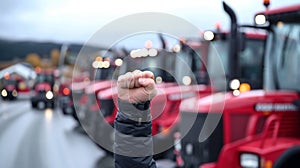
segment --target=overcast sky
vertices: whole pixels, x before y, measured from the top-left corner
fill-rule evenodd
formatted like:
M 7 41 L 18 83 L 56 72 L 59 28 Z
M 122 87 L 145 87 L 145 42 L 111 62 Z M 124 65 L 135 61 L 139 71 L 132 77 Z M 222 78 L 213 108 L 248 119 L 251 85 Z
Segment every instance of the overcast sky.
M 220 23 L 224 29 L 229 29 L 229 21 L 227 15 L 223 12 L 221 0 L 130 0 L 40 0 L 0 0 L 0 38 L 23 40 L 26 39 L 41 41 L 73 42 L 84 43 L 90 39 L 97 31 L 119 18 L 138 13 L 145 12 L 159 12 L 169 14 L 182 19 L 190 23 L 201 30 L 212 29 L 217 21 Z M 239 23 L 252 23 L 254 14 L 259 11 L 265 10 L 261 0 L 225 0 L 235 11 L 238 16 Z M 270 9 L 286 5 L 291 5 L 299 3 L 299 0 L 271 0 Z M 118 32 L 122 32 L 126 27 L 131 25 L 123 25 L 122 27 L 111 29 L 111 33 Z M 105 37 L 107 39 L 97 42 L 101 45 L 106 45 L 109 37 Z M 175 30 L 180 31 L 180 26 L 173 26 Z

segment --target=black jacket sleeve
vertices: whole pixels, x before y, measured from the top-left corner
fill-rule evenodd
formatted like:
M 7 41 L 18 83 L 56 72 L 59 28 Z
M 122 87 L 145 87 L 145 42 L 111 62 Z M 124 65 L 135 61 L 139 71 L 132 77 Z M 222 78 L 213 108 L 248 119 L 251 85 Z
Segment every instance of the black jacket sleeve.
M 114 148 L 115 156 L 115 168 L 157 168 L 152 156 L 153 152 L 153 146 L 151 133 L 152 127 L 150 111 L 149 109 L 150 103 L 148 102 L 141 104 L 132 104 L 119 100 L 119 109 L 118 114 L 115 120 L 115 144 Z

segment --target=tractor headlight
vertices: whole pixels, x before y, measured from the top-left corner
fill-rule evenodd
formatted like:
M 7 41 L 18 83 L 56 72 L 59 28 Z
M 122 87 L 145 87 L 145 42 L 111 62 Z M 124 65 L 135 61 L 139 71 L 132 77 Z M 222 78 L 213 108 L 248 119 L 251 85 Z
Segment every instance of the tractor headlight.
M 203 35 L 203 38 L 208 41 L 212 41 L 215 37 L 215 36 L 214 32 L 210 31 L 205 31 Z
M 237 90 L 240 86 L 240 81 L 237 79 L 232 79 L 234 80 L 230 81 L 230 89 L 235 90 Z
M 192 80 L 190 76 L 184 76 L 182 80 L 182 83 L 187 86 L 191 84 L 192 82 Z
M 47 91 L 46 94 L 46 98 L 50 100 L 51 100 L 54 96 L 52 91 Z
M 18 93 L 16 90 L 13 90 L 12 95 L 15 97 L 17 97 Z
M 8 93 L 7 93 L 6 89 L 4 89 L 1 91 L 1 95 L 4 97 L 7 97 Z
M 267 21 L 267 20 L 266 16 L 262 14 L 257 14 L 259 15 L 256 15 L 254 19 L 255 23 L 255 24 L 260 25 L 262 25 L 266 23 Z
M 242 153 L 240 156 L 240 163 L 241 167 L 246 168 L 259 168 L 259 156 L 254 154 L 246 153 Z

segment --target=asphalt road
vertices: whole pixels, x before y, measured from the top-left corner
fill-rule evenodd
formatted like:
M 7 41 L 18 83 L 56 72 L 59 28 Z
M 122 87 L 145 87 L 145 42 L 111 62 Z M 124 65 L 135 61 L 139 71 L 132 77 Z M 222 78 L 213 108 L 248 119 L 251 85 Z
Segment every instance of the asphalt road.
M 98 162 L 103 158 L 104 154 L 84 133 L 72 118 L 68 116 L 64 116 L 59 109 L 51 110 L 52 109 L 41 110 L 32 110 L 29 100 L 19 100 L 12 102 L 0 100 L 0 167 L 3 168 L 72 168 L 86 168 L 101 167 Z
M 42 110 L 32 109 L 29 99 L 24 99 L 13 101 L 4 101 L 0 99 L 0 168 L 113 168 L 113 158 L 106 156 L 104 152 L 86 135 L 84 131 L 71 116 L 67 116 L 63 115 L 59 108 Z M 158 168 L 174 168 L 174 163 L 167 160 L 156 160 Z

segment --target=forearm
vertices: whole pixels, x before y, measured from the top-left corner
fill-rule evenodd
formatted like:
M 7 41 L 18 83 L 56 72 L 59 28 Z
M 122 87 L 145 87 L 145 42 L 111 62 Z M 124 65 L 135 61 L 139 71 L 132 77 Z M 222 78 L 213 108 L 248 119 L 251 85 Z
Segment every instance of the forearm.
M 152 158 L 153 150 L 152 135 L 151 137 L 152 127 L 150 112 L 149 107 L 149 101 L 143 108 L 139 107 L 137 108 L 131 104 L 119 100 L 119 105 L 120 109 L 116 118 L 115 123 L 115 167 L 126 167 L 130 168 L 135 167 L 156 167 L 153 159 Z

